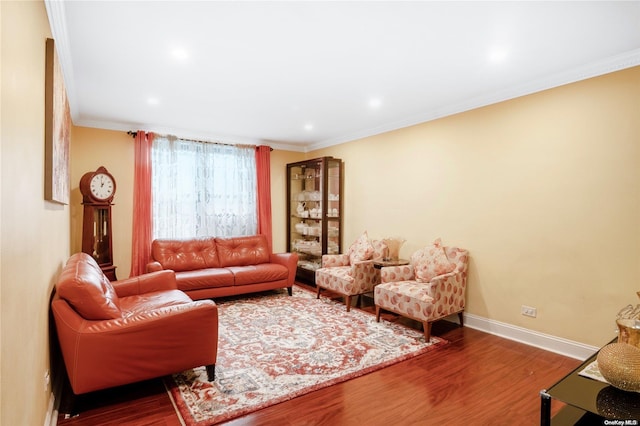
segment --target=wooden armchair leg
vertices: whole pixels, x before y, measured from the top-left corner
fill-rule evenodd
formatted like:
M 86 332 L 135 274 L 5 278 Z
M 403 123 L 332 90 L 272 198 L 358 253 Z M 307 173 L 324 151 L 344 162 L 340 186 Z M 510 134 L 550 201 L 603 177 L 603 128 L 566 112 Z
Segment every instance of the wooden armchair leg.
M 345 297 L 346 307 L 347 312 L 350 312 L 351 304 L 351 300 L 352 296 L 348 295 Z
M 381 307 L 377 305 L 376 306 L 376 321 L 379 322 L 380 322 L 381 312 Z
M 320 297 L 321 287 L 317 286 L 317 299 L 321 298 Z
M 463 318 L 463 313 L 462 311 L 458 313 L 459 322 L 461 327 L 463 327 L 464 326 L 463 321 L 464 321 Z
M 425 338 L 425 342 L 427 342 L 427 344 L 430 340 L 431 330 L 432 323 L 430 322 L 423 322 L 423 330 Z

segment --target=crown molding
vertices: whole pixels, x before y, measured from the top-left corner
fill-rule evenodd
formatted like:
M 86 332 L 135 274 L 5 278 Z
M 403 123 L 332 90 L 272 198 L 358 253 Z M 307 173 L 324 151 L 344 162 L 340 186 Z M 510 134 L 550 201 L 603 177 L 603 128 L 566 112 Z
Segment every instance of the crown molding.
M 44 0 L 45 6 L 56 51 L 62 72 L 70 108 L 70 113 L 73 123 L 77 121 L 78 117 L 76 89 L 74 83 L 75 82 L 70 51 L 68 34 L 66 20 L 65 1 Z
M 572 83 L 640 65 L 640 49 L 635 49 L 579 67 L 561 72 L 533 81 L 469 99 L 463 102 L 446 105 L 398 120 L 317 142 L 301 143 L 259 140 L 260 143 L 265 143 L 274 148 L 305 153 L 416 125 L 452 115 Z M 74 84 L 74 73 L 71 55 L 65 7 L 65 0 L 44 0 L 52 35 L 62 70 L 68 97 L 71 117 L 74 124 L 83 126 L 122 130 L 122 124 L 118 125 L 103 121 L 81 120 L 78 108 L 77 90 Z M 225 136 L 224 140 L 245 140 L 241 137 Z M 206 135 L 195 135 L 199 138 L 212 138 Z M 252 139 L 253 142 L 241 142 L 244 143 L 255 143 L 256 139 Z M 178 133 L 177 129 L 169 133 Z M 140 127 L 133 130 L 138 130 L 145 127 Z
M 229 135 L 219 134 L 208 132 L 201 132 L 185 129 L 154 126 L 143 123 L 127 123 L 113 122 L 102 120 L 94 120 L 81 118 L 74 124 L 77 126 L 127 132 L 142 130 L 148 132 L 153 132 L 159 134 L 174 135 L 180 138 L 217 142 L 231 144 L 258 145 L 266 145 L 274 149 L 300 152 L 304 152 L 304 146 L 296 144 L 277 141 Z
M 640 49 L 636 49 L 598 61 L 537 80 L 498 91 L 472 98 L 463 102 L 445 106 L 400 120 L 342 136 L 306 145 L 306 152 L 329 147 L 399 129 L 419 124 L 482 107 L 535 93 L 618 71 L 640 65 Z

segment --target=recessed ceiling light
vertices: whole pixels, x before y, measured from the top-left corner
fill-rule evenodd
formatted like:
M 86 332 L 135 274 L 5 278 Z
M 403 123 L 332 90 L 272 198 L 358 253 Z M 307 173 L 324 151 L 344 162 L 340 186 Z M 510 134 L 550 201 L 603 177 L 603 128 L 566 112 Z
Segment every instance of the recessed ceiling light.
M 495 63 L 499 63 L 503 62 L 506 58 L 508 53 L 505 49 L 499 48 L 493 48 L 489 53 L 488 57 L 491 62 Z
M 159 99 L 155 97 L 150 97 L 147 99 L 147 103 L 150 105 L 158 105 L 159 103 Z
M 371 98 L 368 103 L 368 106 L 373 109 L 375 109 L 380 108 L 382 104 L 382 100 L 379 98 Z
M 309 131 L 313 130 L 314 126 L 312 125 L 314 124 L 308 123 L 304 125 L 304 130 Z
M 181 48 L 176 48 L 172 49 L 171 54 L 173 58 L 179 61 L 183 61 L 187 59 L 189 56 L 188 52 L 185 49 Z

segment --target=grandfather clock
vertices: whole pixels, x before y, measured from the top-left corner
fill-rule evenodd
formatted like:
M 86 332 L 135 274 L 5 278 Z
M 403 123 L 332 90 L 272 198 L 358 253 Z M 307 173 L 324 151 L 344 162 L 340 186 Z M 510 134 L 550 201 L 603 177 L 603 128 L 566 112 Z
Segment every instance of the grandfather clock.
M 85 173 L 81 178 L 79 188 L 82 194 L 84 207 L 83 216 L 82 251 L 92 256 L 97 262 L 108 279 L 113 281 L 117 279 L 115 272 L 116 266 L 113 265 L 112 242 L 112 220 L 111 209 L 116 187 L 115 178 L 102 166 L 95 171 Z

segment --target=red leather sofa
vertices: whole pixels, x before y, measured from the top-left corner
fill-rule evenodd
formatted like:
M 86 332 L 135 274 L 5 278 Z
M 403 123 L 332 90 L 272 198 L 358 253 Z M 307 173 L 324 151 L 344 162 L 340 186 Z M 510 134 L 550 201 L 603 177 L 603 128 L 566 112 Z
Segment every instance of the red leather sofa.
M 157 239 L 152 242 L 152 261 L 147 266 L 147 271 L 151 272 L 169 269 L 175 271 L 178 289 L 182 290 L 193 299 L 203 299 L 235 295 L 282 288 L 287 288 L 290 296 L 294 282 L 298 258 L 297 253 L 271 253 L 266 237 L 262 235 L 228 238 L 211 238 L 180 240 Z
M 209 380 L 214 380 L 218 338 L 218 312 L 216 304 L 211 300 L 194 301 L 177 288 L 173 271 L 162 271 L 113 282 L 109 281 L 92 257 L 84 253 L 77 253 L 70 257 L 59 276 L 51 306 L 61 350 L 73 393 L 77 395 L 93 391 L 122 385 L 180 372 L 195 367 L 206 366 Z

